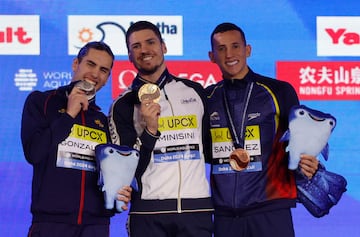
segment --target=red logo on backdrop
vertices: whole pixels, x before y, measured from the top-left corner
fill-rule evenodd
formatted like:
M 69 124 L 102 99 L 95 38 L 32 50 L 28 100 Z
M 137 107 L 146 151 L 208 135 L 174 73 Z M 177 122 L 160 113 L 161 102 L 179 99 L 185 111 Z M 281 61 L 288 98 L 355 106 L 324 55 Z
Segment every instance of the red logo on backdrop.
M 222 79 L 221 73 L 217 66 L 213 63 L 209 61 L 167 61 L 166 64 L 169 70 L 173 75 L 195 81 L 206 87 L 217 82 Z M 112 71 L 112 98 L 114 99 L 120 95 L 124 90 L 130 86 L 133 80 L 137 73 L 137 71 L 134 67 L 133 64 L 128 61 L 115 61 Z
M 300 100 L 360 100 L 360 62 L 283 62 L 281 61 L 276 63 L 277 79 L 287 81 L 293 85 L 298 95 Z
M 1 31 L 0 32 L 0 43 L 7 43 L 18 42 L 21 44 L 26 44 L 30 42 L 31 42 L 32 38 L 27 36 L 27 34 L 26 30 L 22 27 L 13 28 L 11 27 L 6 27 L 5 30 Z

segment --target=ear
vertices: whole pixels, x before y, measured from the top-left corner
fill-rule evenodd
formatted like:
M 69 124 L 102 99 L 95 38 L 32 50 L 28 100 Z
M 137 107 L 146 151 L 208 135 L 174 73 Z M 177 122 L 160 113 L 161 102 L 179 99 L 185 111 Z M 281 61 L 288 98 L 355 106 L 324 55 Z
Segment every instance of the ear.
M 246 45 L 246 57 L 250 57 L 251 55 L 251 48 L 252 50 L 251 45 L 247 44 L 249 45 Z
M 161 43 L 162 47 L 163 54 L 166 54 L 167 52 L 167 48 L 165 42 L 163 42 Z
M 128 58 L 131 63 L 133 63 L 132 56 L 131 57 L 131 52 L 128 52 Z
M 209 51 L 208 54 L 208 56 L 211 62 L 216 63 L 215 61 L 214 54 L 212 51 Z
M 78 58 L 74 58 L 72 65 L 72 70 L 73 72 L 77 70 L 79 63 L 79 62 Z

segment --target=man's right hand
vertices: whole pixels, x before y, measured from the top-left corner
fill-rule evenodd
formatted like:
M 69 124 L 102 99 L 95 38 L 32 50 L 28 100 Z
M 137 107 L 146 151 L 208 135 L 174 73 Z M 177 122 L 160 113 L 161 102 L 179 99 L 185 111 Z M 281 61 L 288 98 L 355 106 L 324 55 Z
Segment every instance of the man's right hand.
M 66 111 L 71 117 L 75 118 L 82 108 L 82 110 L 86 111 L 88 108 L 89 103 L 86 95 L 84 91 L 79 88 L 75 86 L 72 90 L 68 97 L 67 109 Z
M 157 133 L 158 127 L 158 118 L 159 120 L 161 108 L 159 104 L 152 101 L 146 100 L 145 100 L 141 102 L 141 106 L 140 110 L 143 117 L 145 121 L 147 130 L 152 134 L 154 135 Z

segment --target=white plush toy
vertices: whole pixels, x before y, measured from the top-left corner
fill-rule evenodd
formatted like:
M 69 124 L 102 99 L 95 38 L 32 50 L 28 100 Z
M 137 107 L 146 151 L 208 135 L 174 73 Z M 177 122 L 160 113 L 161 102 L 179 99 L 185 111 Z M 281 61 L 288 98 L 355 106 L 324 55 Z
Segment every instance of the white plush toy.
M 289 117 L 289 129 L 284 134 L 280 141 L 289 141 L 287 148 L 289 152 L 289 169 L 293 170 L 297 169 L 301 154 L 317 156 L 321 153 L 325 160 L 327 160 L 329 151 L 328 144 L 328 140 L 332 132 L 336 125 L 336 119 L 331 115 L 317 110 L 311 109 L 303 105 L 295 106 L 291 109 Z
M 95 151 L 97 163 L 97 167 L 99 171 L 99 175 L 98 184 L 101 188 L 104 193 L 105 201 L 105 209 L 113 209 L 116 202 L 116 211 L 123 212 L 121 207 L 125 204 L 123 202 L 117 200 L 117 193 L 123 186 L 130 185 L 134 177 L 136 169 L 139 159 L 139 152 L 126 146 L 121 146 L 113 144 L 100 144 L 95 147 Z

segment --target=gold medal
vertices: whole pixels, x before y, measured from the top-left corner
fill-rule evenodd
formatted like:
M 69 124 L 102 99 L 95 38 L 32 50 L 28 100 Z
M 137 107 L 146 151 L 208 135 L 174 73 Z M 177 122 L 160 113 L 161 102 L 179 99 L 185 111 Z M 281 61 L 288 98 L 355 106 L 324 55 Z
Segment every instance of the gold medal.
M 158 103 L 160 99 L 160 88 L 155 84 L 147 83 L 140 87 L 139 91 L 138 92 L 138 97 L 140 101 L 141 102 L 145 100 L 153 101 L 154 103 Z
M 229 161 L 232 168 L 233 169 L 237 171 L 241 171 L 245 169 L 247 169 L 246 168 L 250 162 L 250 157 L 249 153 L 245 150 L 241 148 L 237 148 L 239 149 L 236 149 L 230 154 Z

